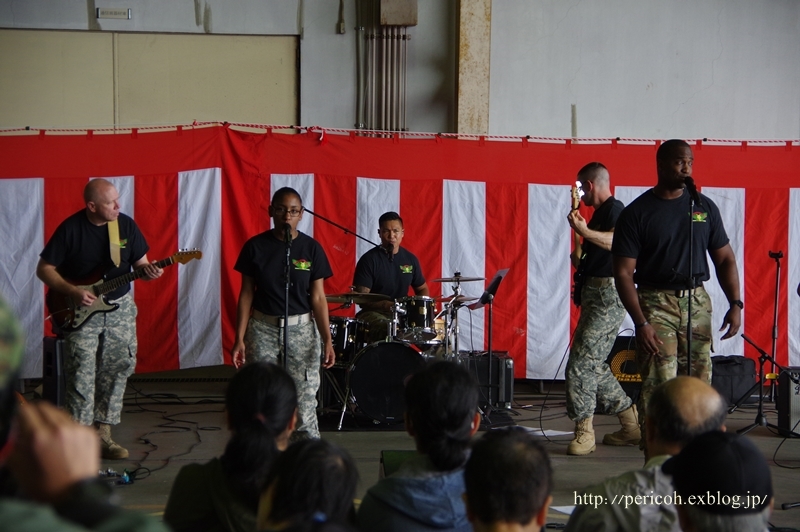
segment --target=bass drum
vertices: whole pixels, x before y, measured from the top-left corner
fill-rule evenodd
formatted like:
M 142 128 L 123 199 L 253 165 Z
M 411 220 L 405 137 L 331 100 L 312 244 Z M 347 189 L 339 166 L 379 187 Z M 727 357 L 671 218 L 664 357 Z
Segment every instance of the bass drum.
M 367 346 L 357 354 L 349 371 L 347 385 L 358 408 L 367 416 L 378 422 L 392 424 L 403 422 L 405 407 L 405 383 L 408 377 L 424 365 L 424 358 L 420 353 L 408 345 L 397 342 L 379 342 Z

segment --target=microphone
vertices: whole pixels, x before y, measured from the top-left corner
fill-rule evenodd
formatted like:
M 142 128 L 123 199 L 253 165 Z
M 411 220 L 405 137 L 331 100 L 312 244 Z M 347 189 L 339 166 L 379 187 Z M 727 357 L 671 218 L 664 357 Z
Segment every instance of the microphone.
M 687 176 L 684 181 L 686 187 L 690 193 L 695 204 L 702 206 L 702 202 L 694 181 L 692 177 Z
M 389 242 L 387 242 L 383 248 L 385 252 L 386 252 L 388 256 L 389 262 L 393 262 L 394 248 L 393 244 Z
M 285 223 L 287 224 L 284 224 L 284 240 L 287 246 L 291 246 L 292 240 L 292 231 L 291 226 L 289 223 Z

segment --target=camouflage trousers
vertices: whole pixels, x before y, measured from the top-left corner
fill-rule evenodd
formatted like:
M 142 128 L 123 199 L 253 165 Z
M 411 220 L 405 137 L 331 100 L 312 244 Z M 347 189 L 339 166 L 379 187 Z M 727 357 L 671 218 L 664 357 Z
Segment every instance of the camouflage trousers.
M 307 438 L 320 438 L 316 411 L 317 407 L 317 394 L 321 379 L 320 373 L 322 344 L 315 320 L 305 323 L 288 327 L 288 355 L 285 368 L 296 384 L 298 396 L 298 425 L 291 441 Z M 283 328 L 250 318 L 244 337 L 246 362 L 265 361 L 281 365 L 283 364 Z
M 363 310 L 356 314 L 357 319 L 364 321 L 367 327 L 366 342 L 370 344 L 382 341 L 392 340 L 389 337 L 389 326 L 392 320 L 392 315 L 377 311 L 367 310 Z
M 641 422 L 645 417 L 647 404 L 654 388 L 658 385 L 679 375 L 686 375 L 688 366 L 687 347 L 688 297 L 677 298 L 672 291 L 666 291 L 650 289 L 638 289 L 638 300 L 642 311 L 647 321 L 652 325 L 663 344 L 656 355 L 647 355 L 637 345 L 636 354 L 637 362 L 642 379 L 639 410 Z M 710 355 L 712 344 L 711 317 L 712 313 L 711 300 L 704 288 L 698 287 L 692 297 L 692 342 L 691 347 L 692 375 L 711 384 L 712 366 Z
M 96 314 L 87 320 L 80 330 L 66 334 L 64 369 L 66 383 L 65 408 L 77 422 L 87 426 L 97 422 L 114 425 L 119 423 L 123 397 L 128 377 L 135 371 L 137 349 L 136 324 L 137 309 L 130 292 L 117 301 L 119 308 L 112 312 Z
M 570 420 L 579 421 L 594 415 L 598 406 L 603 414 L 616 414 L 630 407 L 632 402 L 613 375 L 606 361 L 625 315 L 625 311 L 612 280 L 599 287 L 584 285 L 581 294 L 581 312 L 570 350 L 565 373 L 567 412 Z

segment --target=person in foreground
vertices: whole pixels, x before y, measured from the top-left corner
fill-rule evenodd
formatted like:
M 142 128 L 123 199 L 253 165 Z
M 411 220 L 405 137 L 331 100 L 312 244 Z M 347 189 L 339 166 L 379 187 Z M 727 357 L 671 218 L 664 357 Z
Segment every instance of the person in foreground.
M 11 484 L 6 484 L 0 500 L 0 528 L 17 532 L 67 532 L 88 530 L 126 532 L 165 532 L 169 529 L 158 520 L 139 512 L 122 509 L 115 501 L 111 488 L 97 476 L 100 466 L 100 441 L 92 428 L 78 424 L 65 412 L 46 402 L 19 404 L 14 389 L 18 367 L 22 359 L 24 343 L 19 325 L 0 296 L 0 470 L 0 477 L 6 477 L 5 469 L 9 469 L 16 484 L 17 497 L 10 494 Z
M 282 364 L 294 379 L 298 393 L 298 426 L 292 439 L 319 438 L 317 414 L 317 392 L 320 386 L 320 362 L 326 368 L 332 367 L 335 359 L 329 324 L 328 306 L 324 291 L 324 280 L 333 274 L 322 246 L 314 239 L 296 229 L 303 216 L 303 201 L 297 191 L 285 186 L 273 194 L 269 211 L 274 227 L 249 239 L 244 245 L 234 266 L 242 278 L 237 308 L 235 341 L 231 351 L 233 364 L 239 369 L 245 362 L 264 361 Z M 291 263 L 289 274 L 291 285 L 288 292 L 288 317 L 283 317 L 287 310 L 285 276 L 287 246 Z M 287 337 L 288 355 L 283 353 L 284 333 Z
M 612 246 L 614 277 L 619 296 L 635 325 L 637 363 L 642 379 L 641 406 L 646 407 L 650 394 L 655 386 L 678 375 L 690 374 L 711 383 L 712 314 L 711 299 L 702 284 L 711 278 L 707 256 L 711 257 L 720 286 L 728 299 L 729 307 L 725 312 L 719 331 L 727 329 L 721 339 L 733 338 L 739 330 L 743 303 L 740 298 L 739 275 L 735 256 L 724 227 L 719 209 L 711 199 L 697 191 L 692 178 L 694 157 L 686 141 L 674 139 L 664 142 L 658 149 L 656 155 L 658 181 L 656 185 L 631 202 L 621 213 L 616 226 Z M 691 347 L 688 342 L 687 325 L 692 320 Z M 641 419 L 645 418 L 645 412 L 638 412 Z M 689 315 L 689 298 L 693 309 Z
M 173 484 L 164 513 L 164 520 L 175 532 L 199 530 L 235 532 L 256 531 L 256 513 L 260 496 L 270 467 L 281 451 L 287 448 L 290 436 L 296 424 L 297 396 L 293 380 L 281 367 L 265 362 L 255 362 L 244 367 L 231 378 L 226 395 L 226 406 L 228 422 L 232 435 L 222 456 L 204 464 L 190 464 L 181 468 Z
M 567 447 L 567 455 L 586 455 L 596 450 L 593 420 L 596 410 L 608 415 L 617 415 L 622 429 L 604 436 L 603 443 L 609 445 L 638 445 L 641 438 L 637 409 L 612 373 L 606 361 L 625 315 L 625 310 L 619 298 L 613 279 L 611 248 L 615 225 L 624 205 L 611 194 L 609 171 L 602 163 L 592 162 L 582 167 L 577 176 L 583 193 L 582 202 L 595 210 L 588 224 L 577 209 L 570 211 L 568 221 L 573 230 L 583 238 L 582 253 L 578 264 L 573 251 L 572 259 L 580 274 L 579 300 L 581 311 L 570 350 L 565 373 L 565 386 L 568 416 L 575 424 L 574 437 Z
M 70 298 L 77 307 L 90 307 L 97 303 L 98 295 L 80 287 L 104 279 L 112 280 L 140 268 L 145 274 L 143 280 L 158 279 L 164 271 L 148 260 L 147 253 L 149 246 L 134 220 L 120 211 L 119 193 L 112 183 L 103 179 L 93 179 L 85 187 L 83 193 L 85 208 L 69 217 L 58 226 L 40 255 L 36 274 L 51 290 Z M 82 425 L 94 425 L 101 439 L 101 451 L 103 459 L 124 459 L 130 455 L 127 449 L 112 440 L 110 426 L 120 424 L 123 397 L 128 377 L 134 372 L 138 345 L 136 333 L 137 307 L 130 292 L 131 284 L 125 282 L 106 295 L 105 299 L 118 305 L 116 310 L 92 314 L 79 329 L 65 333 L 64 375 L 66 380 L 65 409 Z
M 288 532 L 349 530 L 354 518 L 354 498 L 359 478 L 355 462 L 346 450 L 325 440 L 305 440 L 294 443 L 280 456 L 271 469 L 265 483 L 266 488 L 261 497 L 258 510 L 257 529 L 261 531 L 279 531 Z
M 414 374 L 406 385 L 405 399 L 406 403 L 405 423 L 407 431 L 415 441 L 417 454 L 402 464 L 397 472 L 381 480 L 367 491 L 357 514 L 357 525 L 362 532 L 381 531 L 462 531 L 471 530 L 463 500 L 464 486 L 463 467 L 469 456 L 470 439 L 480 427 L 480 414 L 478 410 L 479 392 L 474 377 L 463 367 L 450 361 L 441 361 L 428 366 Z
M 573 531 L 680 531 L 671 478 L 660 467 L 672 456 L 677 454 L 696 437 L 709 431 L 723 430 L 726 417 L 726 403 L 714 388 L 697 378 L 684 376 L 679 376 L 656 387 L 653 391 L 647 409 L 647 420 L 645 424 L 646 452 L 646 462 L 643 468 L 610 478 L 597 485 L 588 487 L 576 494 L 576 507 L 569 519 L 566 530 Z M 658 497 L 647 504 L 632 504 L 633 497 Z M 596 504 L 603 499 L 608 504 Z M 610 503 L 616 496 L 617 504 Z
M 681 529 L 686 532 L 766 532 L 773 505 L 773 491 L 769 466 L 763 454 L 746 436 L 718 431 L 714 431 L 697 437 L 676 456 L 665 462 L 662 468 L 664 472 L 671 475 L 676 492 L 682 503 L 678 507 Z
M 475 532 L 538 532 L 545 524 L 548 509 L 552 499 L 552 468 L 546 451 L 529 432 L 519 426 L 506 429 L 488 431 L 474 445 L 464 471 L 466 491 L 465 499 L 468 517 Z

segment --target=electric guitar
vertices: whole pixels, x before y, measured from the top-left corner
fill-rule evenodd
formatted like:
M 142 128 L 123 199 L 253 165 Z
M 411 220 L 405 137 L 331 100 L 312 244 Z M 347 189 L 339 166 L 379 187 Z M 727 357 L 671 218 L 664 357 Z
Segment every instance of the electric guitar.
M 580 263 L 573 275 L 572 299 L 574 304 L 579 307 L 581 303 L 581 293 L 583 282 L 583 262 L 584 255 L 582 249 L 581 239 L 580 235 L 573 231 L 574 247 L 576 256 L 580 257 Z M 577 186 L 573 186 L 571 194 L 571 208 L 573 211 L 579 208 L 582 192 Z
M 73 282 L 77 286 L 94 294 L 98 298 L 89 306 L 78 305 L 70 296 L 49 288 L 46 297 L 46 304 L 50 314 L 50 318 L 58 329 L 64 332 L 73 332 L 79 330 L 90 317 L 99 312 L 110 312 L 119 308 L 119 304 L 106 302 L 104 295 L 120 287 L 146 275 L 143 268 L 109 279 L 104 279 L 102 274 L 92 276 Z M 161 269 L 176 263 L 185 264 L 194 259 L 202 259 L 202 252 L 198 250 L 184 250 L 154 264 Z

